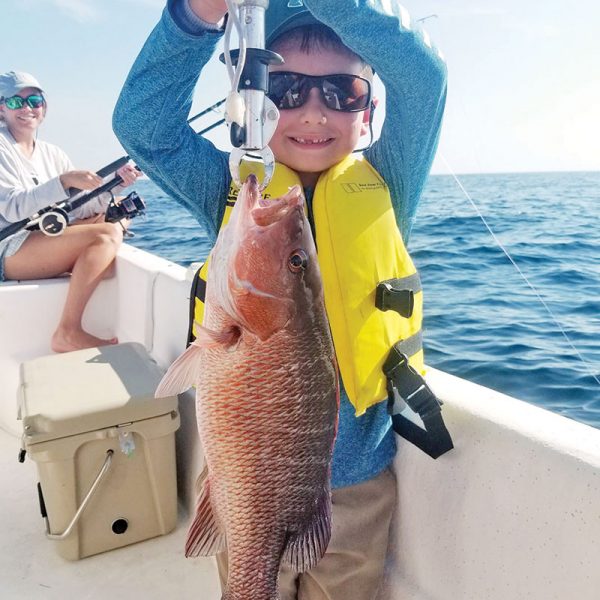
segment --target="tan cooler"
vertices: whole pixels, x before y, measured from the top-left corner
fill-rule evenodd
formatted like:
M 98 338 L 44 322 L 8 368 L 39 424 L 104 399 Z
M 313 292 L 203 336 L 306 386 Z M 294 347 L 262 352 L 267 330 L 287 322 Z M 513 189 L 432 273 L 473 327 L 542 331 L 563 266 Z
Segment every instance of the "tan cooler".
M 174 434 L 179 426 L 177 397 L 154 399 L 154 391 L 163 374 L 141 344 L 126 343 L 38 358 L 21 365 L 20 413 L 23 423 L 23 447 L 37 464 L 42 512 L 46 517 L 47 536 L 57 541 L 57 550 L 65 559 L 74 560 L 164 534 L 174 529 L 177 517 L 176 475 Z

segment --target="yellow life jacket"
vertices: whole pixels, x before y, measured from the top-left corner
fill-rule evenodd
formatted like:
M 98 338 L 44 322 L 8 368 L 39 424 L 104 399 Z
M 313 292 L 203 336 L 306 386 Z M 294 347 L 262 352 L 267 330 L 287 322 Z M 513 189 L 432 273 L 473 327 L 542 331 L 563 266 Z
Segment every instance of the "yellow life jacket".
M 388 398 L 387 380 L 382 368 L 393 346 L 408 357 L 410 365 L 419 373 L 424 373 L 421 332 L 422 314 L 422 294 L 419 276 L 407 251 L 397 226 L 388 188 L 384 181 L 371 165 L 361 157 L 350 156 L 320 175 L 315 189 L 312 204 L 319 262 L 324 288 L 324 297 L 341 376 L 348 396 L 359 416 L 372 405 Z M 410 295 L 411 306 L 404 317 L 394 310 L 381 310 L 376 307 L 376 295 L 382 291 L 377 285 L 387 281 Z M 282 196 L 295 184 L 301 185 L 297 173 L 278 162 L 272 180 L 263 194 L 265 198 Z M 197 292 L 193 294 L 193 321 L 202 324 L 204 291 L 210 264 L 209 259 L 198 272 Z M 232 185 L 221 227 L 227 223 L 239 189 Z M 251 171 L 262 177 L 260 163 L 243 163 L 241 170 L 242 181 Z

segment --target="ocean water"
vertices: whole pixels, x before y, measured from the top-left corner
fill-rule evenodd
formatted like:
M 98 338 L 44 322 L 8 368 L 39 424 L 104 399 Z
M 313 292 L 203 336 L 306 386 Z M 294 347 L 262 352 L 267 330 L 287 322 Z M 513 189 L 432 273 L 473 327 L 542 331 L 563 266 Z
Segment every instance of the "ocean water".
M 532 290 L 487 230 L 479 215 L 452 176 L 431 176 L 421 202 L 408 247 L 422 277 L 425 299 L 424 339 L 427 364 L 596 427 L 600 427 L 600 363 L 600 172 L 465 175 L 458 178 L 499 240 L 536 290 Z M 186 266 L 205 257 L 211 249 L 203 229 L 187 212 L 149 181 L 140 181 L 136 188 L 148 205 L 147 220 L 136 219 L 131 229 L 137 234 L 129 243 Z

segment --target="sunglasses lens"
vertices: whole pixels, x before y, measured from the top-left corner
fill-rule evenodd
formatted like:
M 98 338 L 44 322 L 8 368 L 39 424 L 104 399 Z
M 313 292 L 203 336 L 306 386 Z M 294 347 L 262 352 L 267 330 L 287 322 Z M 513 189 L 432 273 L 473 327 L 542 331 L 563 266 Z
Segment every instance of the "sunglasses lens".
M 35 109 L 40 107 L 44 105 L 44 100 L 43 96 L 37 94 L 33 94 L 25 98 L 17 95 L 9 98 L 6 98 L 4 102 L 7 107 L 12 110 L 17 110 L 22 108 L 26 103 L 30 108 Z
M 290 109 L 300 107 L 305 101 L 305 96 L 302 92 L 302 76 L 293 73 L 281 72 L 275 72 L 270 74 L 269 85 L 269 97 L 279 109 Z
M 25 100 L 27 100 L 27 104 L 33 109 L 38 108 L 42 106 L 44 102 L 44 98 L 40 95 L 31 95 Z
M 5 104 L 8 108 L 12 110 L 16 110 L 22 108 L 25 102 L 25 100 L 19 96 L 12 96 L 14 97 L 6 98 L 5 100 Z
M 368 108 L 370 100 L 370 85 L 368 81 L 357 76 L 351 75 L 312 76 L 288 72 L 274 72 L 270 74 L 269 91 L 269 97 L 279 109 L 291 109 L 303 106 L 313 85 L 320 87 L 325 104 L 329 109 L 346 112 L 360 111 Z
M 364 110 L 369 107 L 370 93 L 370 85 L 368 81 L 359 77 L 350 75 L 336 75 L 327 78 L 323 78 L 322 85 L 323 95 L 327 106 L 331 109 L 341 111 L 357 111 Z

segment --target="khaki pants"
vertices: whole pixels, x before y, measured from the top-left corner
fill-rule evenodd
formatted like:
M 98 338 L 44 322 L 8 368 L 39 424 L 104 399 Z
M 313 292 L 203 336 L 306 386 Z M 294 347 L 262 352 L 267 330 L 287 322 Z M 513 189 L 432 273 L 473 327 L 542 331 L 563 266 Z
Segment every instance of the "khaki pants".
M 371 480 L 359 484 L 333 490 L 332 536 L 325 555 L 315 568 L 305 573 L 298 574 L 283 566 L 279 580 L 281 600 L 375 600 L 382 582 L 391 520 L 396 501 L 396 487 L 395 476 L 391 469 L 387 469 Z M 217 560 L 222 590 L 227 577 L 227 553 L 220 553 Z

